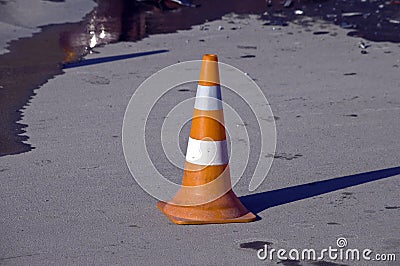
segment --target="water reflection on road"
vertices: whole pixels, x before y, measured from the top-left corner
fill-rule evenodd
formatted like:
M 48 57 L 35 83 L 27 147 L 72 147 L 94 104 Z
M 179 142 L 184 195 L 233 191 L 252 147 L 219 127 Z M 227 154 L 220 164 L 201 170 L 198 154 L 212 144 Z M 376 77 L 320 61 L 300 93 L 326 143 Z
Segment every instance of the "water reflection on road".
M 97 6 L 80 22 L 57 25 L 43 26 L 41 31 L 28 38 L 24 38 L 11 42 L 9 48 L 10 52 L 0 56 L 0 123 L 2 127 L 0 134 L 0 156 L 30 151 L 32 147 L 26 143 L 28 136 L 23 136 L 25 125 L 20 123 L 22 116 L 21 110 L 27 105 L 30 99 L 34 94 L 34 90 L 56 75 L 63 73 L 63 65 L 79 60 L 88 53 L 94 52 L 97 46 L 120 41 L 137 41 L 149 35 L 174 32 L 178 30 L 190 29 L 192 26 L 218 19 L 229 13 L 244 14 L 258 14 L 265 25 L 277 25 L 284 26 L 291 22 L 306 26 L 302 18 L 312 18 L 311 22 L 317 20 L 323 20 L 340 26 L 349 29 L 349 35 L 360 37 L 374 41 L 383 41 L 400 42 L 400 1 L 395 0 L 387 1 L 351 0 L 347 1 L 275 0 L 234 1 L 230 0 L 196 0 L 201 6 L 196 8 L 180 7 L 170 10 L 164 10 L 167 6 L 171 8 L 175 6 L 165 4 L 161 6 L 159 1 L 152 1 L 141 2 L 130 0 L 96 0 Z M 7 0 L 2 4 L 7 5 Z

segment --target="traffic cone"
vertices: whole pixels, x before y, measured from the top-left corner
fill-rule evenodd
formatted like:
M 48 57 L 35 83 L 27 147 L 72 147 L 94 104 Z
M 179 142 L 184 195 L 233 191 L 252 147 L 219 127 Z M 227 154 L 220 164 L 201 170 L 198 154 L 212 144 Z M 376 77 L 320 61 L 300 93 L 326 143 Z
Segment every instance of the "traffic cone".
M 239 200 L 232 190 L 228 162 L 228 156 L 221 98 L 221 92 L 219 81 L 218 59 L 216 55 L 207 54 L 203 55 L 191 127 L 181 188 L 169 202 L 158 202 L 157 207 L 173 222 L 177 224 L 198 224 L 252 222 L 257 217 L 246 208 Z

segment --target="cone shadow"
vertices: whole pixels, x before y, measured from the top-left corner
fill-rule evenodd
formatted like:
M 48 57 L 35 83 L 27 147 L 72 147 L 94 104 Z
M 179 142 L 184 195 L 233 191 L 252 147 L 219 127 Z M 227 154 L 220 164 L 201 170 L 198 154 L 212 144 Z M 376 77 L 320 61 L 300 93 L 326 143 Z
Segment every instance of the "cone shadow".
M 398 175 L 400 174 L 400 167 L 394 167 L 385 169 L 362 173 L 321 181 L 314 182 L 285 188 L 276 190 L 258 193 L 240 197 L 240 201 L 252 212 L 255 214 L 259 213 L 271 207 L 277 206 L 327 193 L 354 186 L 382 179 Z

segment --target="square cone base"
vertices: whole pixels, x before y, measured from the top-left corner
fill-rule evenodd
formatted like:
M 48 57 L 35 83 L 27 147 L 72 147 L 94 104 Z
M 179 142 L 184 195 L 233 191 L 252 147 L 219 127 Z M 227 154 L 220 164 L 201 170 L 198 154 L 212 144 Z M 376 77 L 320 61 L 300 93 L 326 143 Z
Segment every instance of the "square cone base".
M 222 218 L 220 219 L 216 218 L 206 219 L 208 218 L 200 219 L 194 219 L 179 217 L 174 216 L 169 214 L 164 211 L 164 207 L 171 204 L 165 202 L 159 201 L 157 204 L 157 206 L 160 210 L 165 215 L 167 216 L 169 220 L 176 224 L 188 225 L 193 224 L 191 225 L 208 224 L 212 224 L 233 223 L 242 223 L 251 222 L 256 220 L 256 216 L 252 213 L 248 211 L 247 213 L 239 217 L 226 218 Z M 180 207 L 175 205 L 177 209 L 178 208 Z M 193 206 L 194 209 L 197 206 Z

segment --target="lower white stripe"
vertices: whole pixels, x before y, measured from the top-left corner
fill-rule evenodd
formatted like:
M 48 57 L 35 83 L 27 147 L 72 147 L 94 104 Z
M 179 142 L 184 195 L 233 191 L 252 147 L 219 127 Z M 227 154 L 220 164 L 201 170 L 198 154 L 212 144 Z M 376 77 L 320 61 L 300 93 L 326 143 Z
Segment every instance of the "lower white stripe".
M 195 108 L 199 110 L 222 110 L 221 91 L 220 86 L 206 86 L 198 85 L 197 91 L 196 95 Z
M 186 156 L 186 161 L 194 164 L 201 165 L 222 165 L 227 164 L 229 160 L 228 156 L 227 145 L 226 140 L 220 141 L 205 141 L 201 140 L 193 139 L 189 137 Z

